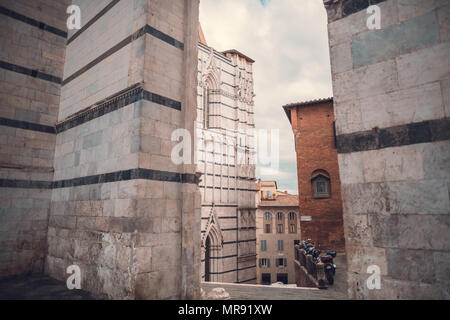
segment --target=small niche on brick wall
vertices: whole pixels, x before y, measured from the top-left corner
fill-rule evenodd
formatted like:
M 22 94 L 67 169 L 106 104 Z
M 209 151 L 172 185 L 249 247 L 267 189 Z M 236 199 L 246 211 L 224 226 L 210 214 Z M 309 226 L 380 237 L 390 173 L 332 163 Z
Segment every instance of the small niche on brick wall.
M 331 190 L 330 177 L 327 171 L 320 169 L 313 172 L 311 178 L 311 183 L 313 199 L 314 198 L 320 199 L 325 198 L 330 198 L 331 196 Z

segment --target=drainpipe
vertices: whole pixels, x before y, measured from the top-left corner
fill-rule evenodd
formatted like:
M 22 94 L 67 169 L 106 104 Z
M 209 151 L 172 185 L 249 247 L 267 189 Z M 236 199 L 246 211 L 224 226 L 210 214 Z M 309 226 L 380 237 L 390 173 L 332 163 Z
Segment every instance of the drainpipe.
M 237 227 L 236 234 L 236 250 L 237 254 L 236 263 L 236 280 L 238 284 L 239 282 L 239 210 L 240 209 L 236 208 L 236 223 Z

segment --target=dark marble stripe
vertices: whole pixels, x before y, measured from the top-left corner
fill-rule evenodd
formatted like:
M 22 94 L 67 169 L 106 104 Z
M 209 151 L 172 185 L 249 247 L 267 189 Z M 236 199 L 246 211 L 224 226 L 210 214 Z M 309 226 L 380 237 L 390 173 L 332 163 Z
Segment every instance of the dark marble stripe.
M 249 242 L 253 242 L 257 240 L 255 239 L 250 239 L 246 240 L 242 240 L 234 241 L 223 242 L 224 246 L 226 244 L 233 244 L 240 243 Z
M 441 141 L 450 140 L 450 118 L 443 118 L 445 119 L 422 121 L 424 122 L 413 123 L 381 129 L 377 128 L 367 131 L 339 135 L 336 137 L 337 143 L 338 153 L 348 153 L 381 149 L 391 147 L 397 147 L 421 143 L 427 143 Z
M 222 69 L 222 72 L 226 73 L 234 77 L 237 76 L 233 73 L 229 72 L 224 69 Z M 201 72 L 200 70 L 199 72 Z
M 157 94 L 146 91 L 144 91 L 144 96 L 142 97 L 146 100 L 159 104 L 163 105 L 167 107 L 172 108 L 176 110 L 181 110 L 181 102 L 179 102 L 169 98 L 161 96 Z
M 220 117 L 228 120 L 235 121 L 235 122 L 239 121 L 239 119 L 235 119 L 224 116 L 220 114 L 211 114 L 208 116 L 213 117 Z
M 64 38 L 67 38 L 67 32 L 51 26 L 44 23 L 31 18 L 25 16 L 19 13 L 1 6 L 0 7 L 0 14 L 2 14 L 9 17 L 23 22 L 30 25 L 51 33 Z
M 235 216 L 220 216 L 217 218 L 222 219 L 236 219 L 239 217 Z M 204 220 L 208 220 L 210 218 L 208 217 L 203 217 L 200 219 Z
M 240 229 L 238 228 L 221 228 L 221 231 L 225 232 L 230 231 L 235 231 Z
M 239 86 L 237 85 L 233 85 L 226 82 L 223 82 L 221 83 L 229 86 L 233 88 L 237 88 Z
M 51 182 L 52 181 L 36 181 L 22 180 L 0 179 L 0 187 L 9 188 L 31 188 L 52 189 L 67 188 L 88 185 L 99 184 L 123 181 L 135 180 L 139 179 L 171 182 L 196 184 L 197 180 L 196 176 L 192 174 L 186 174 L 148 169 L 138 168 L 102 174 L 88 176 Z
M 209 189 L 224 190 L 228 190 L 235 191 L 233 190 L 242 191 L 255 192 L 259 190 L 253 189 L 238 188 L 228 187 L 219 187 L 207 186 L 203 185 L 199 187 L 201 188 L 205 188 L 205 187 Z
M 145 29 L 147 33 L 171 45 L 181 50 L 184 50 L 184 45 L 183 43 L 168 35 L 148 25 L 146 25 Z
M 235 255 L 231 255 L 220 257 L 210 257 L 210 259 L 217 260 L 221 260 L 230 258 L 237 257 L 236 253 Z M 206 259 L 202 259 L 201 262 L 204 262 L 205 260 Z
M 53 188 L 63 188 L 80 186 L 85 185 L 98 184 L 139 179 L 171 182 L 186 183 L 190 183 L 195 184 L 197 179 L 195 175 L 191 174 L 186 174 L 148 169 L 139 168 L 135 169 L 126 170 L 103 174 L 89 176 L 65 180 L 57 181 L 53 182 Z
M 238 110 L 244 112 L 246 112 L 248 114 L 254 114 L 254 112 L 251 112 L 244 109 L 238 107 L 234 107 L 229 105 L 222 102 L 210 102 L 210 104 L 219 104 L 234 110 Z M 204 110 L 203 107 L 199 107 L 198 105 L 197 109 L 202 111 Z M 203 95 L 199 95 L 197 96 L 201 96 Z
M 62 81 L 63 86 L 81 75 L 102 61 L 118 51 L 124 47 L 140 37 L 145 34 L 145 26 L 138 30 L 133 34 L 127 37 L 108 50 L 86 65 Z
M 0 68 L 18 73 L 37 78 L 58 84 L 61 84 L 61 78 L 45 73 L 41 72 L 37 70 L 30 69 L 22 66 L 17 65 L 4 61 L 0 61 Z
M 245 267 L 238 269 L 229 270 L 221 272 L 212 272 L 208 273 L 211 274 L 218 275 L 227 273 L 240 271 L 249 269 L 254 268 L 256 268 L 256 265 L 253 266 Z M 246 280 L 249 281 L 251 280 Z
M 70 117 L 66 120 L 56 125 L 56 129 L 57 133 L 60 133 L 95 119 L 141 100 L 143 97 L 143 91 L 142 87 L 138 86 L 132 86 L 113 95 L 105 99 L 105 102 L 101 103 L 97 103 L 76 115 Z
M 222 232 L 235 231 L 240 229 L 238 228 L 225 228 L 221 229 Z M 201 233 L 206 233 L 206 230 L 202 230 Z
M 229 207 L 237 208 L 238 206 L 239 205 L 231 204 L 214 204 L 216 205 L 208 204 L 202 204 L 202 207 Z
M 65 85 L 90 69 L 121 49 L 127 45 L 138 39 L 147 33 L 157 38 L 182 50 L 184 49 L 184 45 L 180 42 L 173 38 L 159 31 L 148 25 L 145 25 L 134 33 L 123 40 L 83 67 L 62 81 L 62 85 Z
M 0 188 L 13 188 L 34 189 L 52 189 L 52 182 L 50 181 L 38 181 L 24 180 L 4 179 L 0 179 Z
M 56 132 L 59 133 L 63 132 L 97 118 L 139 101 L 143 99 L 152 102 L 171 108 L 178 110 L 181 110 L 181 102 L 176 101 L 144 90 L 141 85 L 134 85 L 117 93 L 97 103 L 83 111 L 70 117 L 66 120 L 56 125 Z
M 230 154 L 230 155 L 225 154 L 217 152 L 209 151 L 202 149 L 197 150 L 200 152 L 202 152 L 215 155 L 226 157 L 233 158 L 237 157 L 235 156 Z
M 70 37 L 67 42 L 67 46 L 69 44 L 79 36 L 87 29 L 98 20 L 112 8 L 121 0 L 113 0 L 104 8 L 88 22 L 79 30 Z
M 213 164 L 217 165 L 221 165 L 227 167 L 235 167 L 235 165 L 230 165 L 228 164 L 215 162 L 202 160 L 198 160 L 198 162 L 205 163 Z
M 55 127 L 51 126 L 34 123 L 32 123 L 24 121 L 9 119 L 0 117 L 0 125 L 6 126 L 28 130 L 54 134 L 56 133 Z
M 256 181 L 256 178 L 252 178 L 237 176 L 239 177 L 234 176 L 222 175 L 217 174 L 213 174 L 207 173 L 206 176 L 211 176 L 220 177 L 228 179 L 236 179 L 236 178 L 240 180 L 247 181 Z

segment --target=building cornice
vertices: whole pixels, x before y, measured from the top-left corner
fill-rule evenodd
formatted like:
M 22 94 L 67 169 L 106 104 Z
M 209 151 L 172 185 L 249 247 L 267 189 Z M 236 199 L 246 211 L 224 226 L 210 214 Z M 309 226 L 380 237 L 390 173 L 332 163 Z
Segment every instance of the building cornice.
M 309 106 L 326 104 L 333 103 L 333 97 L 328 97 L 330 98 L 325 98 L 312 100 L 308 101 L 293 103 L 287 104 L 283 106 L 283 108 L 290 122 L 292 122 L 291 119 L 291 109 L 296 108 Z

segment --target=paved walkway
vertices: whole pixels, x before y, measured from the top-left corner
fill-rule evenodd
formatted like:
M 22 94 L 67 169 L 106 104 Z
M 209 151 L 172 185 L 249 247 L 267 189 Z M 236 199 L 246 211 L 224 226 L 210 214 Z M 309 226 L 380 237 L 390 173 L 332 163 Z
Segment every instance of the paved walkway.
M 338 255 L 335 260 L 338 268 L 336 272 L 335 280 L 333 286 L 329 286 L 327 290 L 320 290 L 316 288 L 301 288 L 279 287 L 261 285 L 239 284 L 221 283 L 203 282 L 201 285 L 206 295 L 214 288 L 223 288 L 229 293 L 232 300 L 245 300 L 249 299 L 256 300 L 344 300 L 348 299 L 347 291 L 346 266 L 346 260 L 345 255 Z
M 80 290 L 69 290 L 64 282 L 59 281 L 43 275 L 34 275 L 30 276 L 18 276 L 10 277 L 0 280 L 0 300 L 92 300 L 88 292 Z
M 215 283 L 210 282 L 206 283 L 202 283 L 201 286 L 207 295 L 213 288 L 223 288 L 230 294 L 231 300 L 347 300 L 347 295 L 343 293 L 337 292 L 334 290 L 320 290 L 316 288 L 294 288 L 286 287 L 286 288 L 270 286 L 260 285 L 232 284 L 228 283 Z

